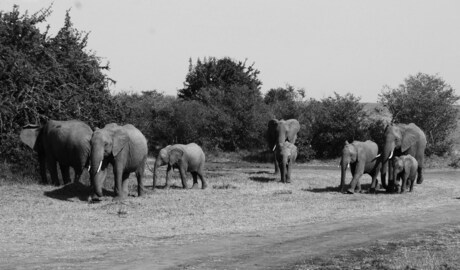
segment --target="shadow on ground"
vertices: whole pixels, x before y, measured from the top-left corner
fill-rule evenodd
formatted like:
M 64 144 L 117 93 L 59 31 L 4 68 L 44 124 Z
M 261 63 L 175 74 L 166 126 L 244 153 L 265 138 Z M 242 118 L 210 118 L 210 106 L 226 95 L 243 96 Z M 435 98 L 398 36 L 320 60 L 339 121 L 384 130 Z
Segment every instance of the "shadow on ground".
M 183 189 L 182 185 L 177 185 L 173 184 L 168 187 L 165 186 L 167 185 L 157 185 L 156 184 L 155 189 Z M 150 190 L 152 186 L 146 186 L 144 187 Z
M 270 171 L 266 170 L 267 171 L 263 171 L 249 172 L 245 172 L 250 175 L 261 174 L 274 174 Z
M 311 188 L 305 189 L 307 188 L 300 189 L 303 191 L 317 193 L 332 192 L 336 192 L 340 193 L 340 186 L 327 186 L 329 187 L 319 188 Z M 361 189 L 362 189 L 361 193 L 370 193 L 369 191 L 371 184 L 365 184 L 361 185 Z M 376 194 L 385 193 L 386 193 L 385 190 L 378 190 L 378 188 L 375 192 Z M 348 186 L 345 188 L 347 189 L 350 187 Z
M 87 201 L 88 197 L 91 193 L 91 188 L 79 182 L 77 183 L 71 183 L 63 186 L 51 191 L 44 192 L 45 196 L 55 199 L 67 201 L 73 201 L 72 199 L 76 198 L 82 201 Z M 103 196 L 114 196 L 115 192 L 103 189 Z
M 273 177 L 264 177 L 256 176 L 252 176 L 248 178 L 253 181 L 266 183 L 269 182 L 273 182 L 277 181 L 277 179 Z

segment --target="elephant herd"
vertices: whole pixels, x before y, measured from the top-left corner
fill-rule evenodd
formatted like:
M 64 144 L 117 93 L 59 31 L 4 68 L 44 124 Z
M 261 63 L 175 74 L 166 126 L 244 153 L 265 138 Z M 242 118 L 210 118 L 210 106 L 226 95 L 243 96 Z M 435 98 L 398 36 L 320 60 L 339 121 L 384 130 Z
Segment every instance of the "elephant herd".
M 346 141 L 342 151 L 342 155 L 340 164 L 341 172 L 340 191 L 352 194 L 356 192 L 362 192 L 361 188 L 360 179 L 363 174 L 369 174 L 372 178 L 371 186 L 369 192 L 374 193 L 378 185 L 377 175 L 381 173 L 381 182 L 383 187 L 388 192 L 405 192 L 406 188 L 410 186 L 409 191 L 413 190 L 415 179 L 419 185 L 423 182 L 423 174 L 424 154 L 427 141 L 424 133 L 419 127 L 412 123 L 409 124 L 392 124 L 386 127 L 384 134 L 385 141 L 380 152 L 377 144 L 369 140 L 363 142 L 354 140 L 351 144 Z M 290 177 L 292 165 L 297 156 L 297 149 L 295 142 L 300 128 L 300 124 L 296 119 L 284 120 L 278 120 L 274 119 L 269 121 L 266 137 L 269 148 L 274 152 L 275 174 L 280 170 L 282 182 L 290 182 Z M 352 179 L 347 190 L 345 185 L 346 171 L 349 166 L 352 174 Z M 386 175 L 388 171 L 388 185 L 386 182 Z
M 20 140 L 37 152 L 42 182 L 47 183 L 47 168 L 50 173 L 52 184 L 57 185 L 63 184 L 59 181 L 57 173 L 57 164 L 59 164 L 64 184 L 70 183 L 69 167 L 73 167 L 75 174 L 74 182 L 78 182 L 84 169 L 88 168 L 92 190 L 89 201 L 98 201 L 103 196 L 102 187 L 106 177 L 108 165 L 113 165 L 115 201 L 124 199 L 127 195 L 128 184 L 126 180 L 131 173 L 135 173 L 138 184 L 138 195 L 141 196 L 147 192 L 142 181 L 146 163 L 148 151 L 147 141 L 143 134 L 132 125 L 128 124 L 123 126 L 113 123 L 105 125 L 102 129 L 97 128 L 93 131 L 88 125 L 78 120 L 62 121 L 49 120 L 44 126 L 30 125 L 24 127 L 20 134 Z M 179 169 L 184 188 L 186 188 L 185 173 L 191 171 L 194 181 L 194 186 L 197 186 L 197 175 L 202 180 L 202 188 L 206 188 L 206 183 L 203 177 L 203 172 L 205 160 L 204 153 L 198 145 L 193 143 L 186 145 L 178 144 L 166 147 L 160 151 L 154 169 L 154 189 L 158 166 L 168 164 L 168 173 L 172 167 Z
M 75 174 L 74 182 L 78 182 L 85 167 L 89 172 L 92 192 L 89 201 L 98 201 L 103 196 L 102 187 L 106 177 L 108 165 L 113 165 L 115 200 L 123 200 L 127 195 L 127 180 L 130 174 L 134 172 L 138 183 L 138 195 L 141 196 L 147 192 L 142 181 L 148 153 L 147 140 L 137 128 L 129 124 L 121 126 L 114 123 L 108 124 L 102 129 L 97 128 L 93 131 L 87 124 L 77 120 L 62 121 L 50 120 L 42 126 L 26 125 L 20 134 L 20 140 L 37 152 L 42 182 L 47 183 L 47 169 L 49 170 L 52 184 L 57 185 L 71 183 L 69 169 L 73 167 Z M 404 192 L 408 186 L 412 192 L 415 180 L 420 185 L 423 181 L 424 152 L 426 147 L 426 137 L 420 128 L 413 123 L 389 125 L 385 131 L 385 143 L 380 154 L 378 145 L 372 141 L 345 143 L 342 153 L 340 191 L 345 192 L 345 173 L 349 166 L 353 177 L 346 192 L 353 193 L 361 191 L 360 178 L 365 172 L 372 177 L 371 192 L 375 191 L 378 183 L 377 176 L 380 171 L 382 186 L 389 192 Z M 155 189 L 158 176 L 158 167 L 167 165 L 165 186 L 169 188 L 169 171 L 174 168 L 179 170 L 183 188 L 187 188 L 186 173 L 191 172 L 193 179 L 193 187 L 198 188 L 198 176 L 201 181 L 201 188 L 205 189 L 207 185 L 204 176 L 205 155 L 201 147 L 194 143 L 185 145 L 181 144 L 169 145 L 160 150 L 154 165 L 152 189 Z M 282 183 L 290 183 L 292 166 L 297 157 L 297 148 L 295 144 L 300 125 L 296 119 L 284 120 L 273 119 L 268 122 L 266 138 L 270 150 L 274 152 L 275 173 L 280 172 Z M 62 182 L 60 182 L 57 173 L 57 164 L 59 164 L 62 176 Z M 389 175 L 387 184 L 385 180 L 387 171 Z

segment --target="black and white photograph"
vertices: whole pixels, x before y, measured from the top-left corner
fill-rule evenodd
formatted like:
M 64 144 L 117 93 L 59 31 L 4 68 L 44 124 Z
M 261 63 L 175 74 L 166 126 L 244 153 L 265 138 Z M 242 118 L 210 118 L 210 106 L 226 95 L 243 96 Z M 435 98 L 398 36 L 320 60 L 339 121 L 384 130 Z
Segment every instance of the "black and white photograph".
M 0 5 L 0 270 L 42 269 L 84 269 L 283 270 L 452 270 L 460 268 L 460 1 L 448 0 L 273 0 L 132 0 L 1 0 Z

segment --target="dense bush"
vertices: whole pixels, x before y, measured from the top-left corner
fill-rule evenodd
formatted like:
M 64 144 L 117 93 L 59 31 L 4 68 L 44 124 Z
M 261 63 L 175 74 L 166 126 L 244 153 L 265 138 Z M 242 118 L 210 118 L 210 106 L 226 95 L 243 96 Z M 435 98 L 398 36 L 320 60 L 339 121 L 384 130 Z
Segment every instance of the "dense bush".
M 0 161 L 4 160 L 14 163 L 24 163 L 30 161 L 26 158 L 29 154 L 24 152 L 23 146 L 19 143 L 18 134 L 22 126 L 31 123 L 42 123 L 49 119 L 65 120 L 72 119 L 80 119 L 94 126 L 100 126 L 107 122 L 118 120 L 120 116 L 115 102 L 108 89 L 108 85 L 111 80 L 102 72 L 107 66 L 101 64 L 100 59 L 92 53 L 85 51 L 88 35 L 73 28 L 68 12 L 66 16 L 64 25 L 54 37 L 48 35 L 48 31 L 41 32 L 37 25 L 44 22 L 51 12 L 49 8 L 40 11 L 32 15 L 20 14 L 16 5 L 11 12 L 0 12 L 0 19 Z
M 449 138 L 450 134 L 456 129 L 458 112 L 454 105 L 460 98 L 455 93 L 452 87 L 445 82 L 442 78 L 436 75 L 431 75 L 419 73 L 414 76 L 409 76 L 398 88 L 392 89 L 387 87 L 381 92 L 379 102 L 388 108 L 392 114 L 394 123 L 408 123 L 413 122 L 425 132 L 427 139 L 427 155 L 432 154 L 441 155 L 450 151 L 451 142 Z

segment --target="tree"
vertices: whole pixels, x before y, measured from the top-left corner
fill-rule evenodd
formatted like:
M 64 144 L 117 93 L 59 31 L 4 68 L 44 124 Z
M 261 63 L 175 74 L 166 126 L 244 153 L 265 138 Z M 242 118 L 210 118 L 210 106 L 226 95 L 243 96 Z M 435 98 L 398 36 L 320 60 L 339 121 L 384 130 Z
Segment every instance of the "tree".
M 392 89 L 388 86 L 384 88 L 379 96 L 379 102 L 388 108 L 392 115 L 392 121 L 398 123 L 408 123 L 413 122 L 425 132 L 427 139 L 427 154 L 434 154 L 441 155 L 449 151 L 450 145 L 449 136 L 455 130 L 457 123 L 457 110 L 454 105 L 460 98 L 456 95 L 454 89 L 443 80 L 440 76 L 419 73 L 414 76 L 410 76 L 397 88 Z
M 335 97 L 328 97 L 320 101 L 312 100 L 307 108 L 307 114 L 311 115 L 313 119 L 312 132 L 312 139 L 311 144 L 318 157 L 323 158 L 335 158 L 340 154 L 345 141 L 364 140 L 364 132 L 361 128 L 366 115 L 363 109 L 363 104 L 360 103 L 360 98 L 348 93 L 344 96 L 335 93 Z
M 249 91 L 260 91 L 261 81 L 259 81 L 257 77 L 260 72 L 252 66 L 255 64 L 246 67 L 246 62 L 235 61 L 227 57 L 220 59 L 216 59 L 215 57 L 211 57 L 202 61 L 198 58 L 196 63 L 194 66 L 191 59 L 189 61 L 189 70 L 185 80 L 184 87 L 178 91 L 178 97 L 187 100 L 197 100 L 205 103 L 209 101 L 209 96 L 205 94 L 203 90 L 208 89 L 220 89 L 221 91 L 225 91 L 231 87 L 236 85 L 241 86 L 247 86 Z
M 300 89 L 296 90 L 293 86 L 287 84 L 285 88 L 280 87 L 271 89 L 267 92 L 264 98 L 264 102 L 268 105 L 273 118 L 280 119 L 290 119 L 299 117 L 299 109 L 302 103 L 302 99 L 305 97 L 305 93 L 304 89 Z
M 109 92 L 108 85 L 111 81 L 103 72 L 109 66 L 101 64 L 100 60 L 94 53 L 85 51 L 88 35 L 73 28 L 69 13 L 67 12 L 64 25 L 54 38 L 48 35 L 48 30 L 41 32 L 37 25 L 45 22 L 51 11 L 49 7 L 31 15 L 19 13 L 18 7 L 14 6 L 12 12 L 0 12 L 0 135 L 0 159 L 16 163 L 24 161 L 24 152 L 16 137 L 23 125 L 31 123 L 39 124 L 49 119 L 63 120 L 74 119 L 80 119 L 88 123 L 92 126 L 100 126 L 105 123 L 118 120 L 120 115 L 118 107 Z

